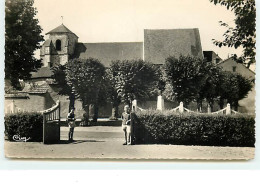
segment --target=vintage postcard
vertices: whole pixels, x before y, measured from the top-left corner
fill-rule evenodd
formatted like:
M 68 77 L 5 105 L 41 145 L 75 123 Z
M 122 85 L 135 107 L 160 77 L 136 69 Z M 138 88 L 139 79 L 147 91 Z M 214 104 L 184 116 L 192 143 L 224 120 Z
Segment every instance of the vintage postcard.
M 5 0 L 5 143 L 5 156 L 9 158 L 113 159 L 136 160 L 194 159 L 198 160 L 246 160 L 253 159 L 255 154 L 255 99 L 256 9 L 254 0 L 202 0 L 198 1 L 188 0 L 96 0 Z

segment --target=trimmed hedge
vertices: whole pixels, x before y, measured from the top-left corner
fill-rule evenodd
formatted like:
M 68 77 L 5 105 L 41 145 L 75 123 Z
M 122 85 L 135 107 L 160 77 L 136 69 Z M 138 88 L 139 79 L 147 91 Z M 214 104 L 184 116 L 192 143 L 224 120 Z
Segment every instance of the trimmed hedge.
M 162 112 L 149 110 L 151 111 L 139 112 L 137 113 L 133 133 L 134 142 L 137 144 L 164 144 L 187 145 L 195 145 L 218 146 L 229 146 L 250 147 L 254 147 L 255 139 L 255 121 L 254 117 L 237 115 L 232 115 L 228 116 L 224 115 L 195 114 L 180 114 L 167 111 Z
M 10 141 L 14 141 L 13 138 L 14 135 L 18 135 L 22 137 L 30 138 L 29 142 L 42 142 L 43 138 L 43 118 L 42 114 L 38 113 L 16 113 L 14 114 L 10 114 L 5 116 L 5 136 L 6 134 L 8 140 Z

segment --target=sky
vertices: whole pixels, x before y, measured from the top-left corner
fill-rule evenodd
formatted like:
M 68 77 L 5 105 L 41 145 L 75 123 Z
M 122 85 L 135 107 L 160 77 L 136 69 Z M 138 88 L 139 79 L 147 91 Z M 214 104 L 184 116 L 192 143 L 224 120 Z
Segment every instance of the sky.
M 37 17 L 44 34 L 63 23 L 67 27 L 79 37 L 79 42 L 132 42 L 143 41 L 143 29 L 165 29 L 188 28 L 197 28 L 199 29 L 202 46 L 203 51 L 212 50 L 216 52 L 223 60 L 232 54 L 241 54 L 242 49 L 236 49 L 225 47 L 219 48 L 213 44 L 212 39 L 223 40 L 223 33 L 227 30 L 219 25 L 219 21 L 221 21 L 234 25 L 234 13 L 224 7 L 219 5 L 215 5 L 208 0 L 36 0 L 34 5 L 38 11 Z M 47 34 L 44 39 L 48 39 Z M 63 15 L 63 21 L 61 17 Z

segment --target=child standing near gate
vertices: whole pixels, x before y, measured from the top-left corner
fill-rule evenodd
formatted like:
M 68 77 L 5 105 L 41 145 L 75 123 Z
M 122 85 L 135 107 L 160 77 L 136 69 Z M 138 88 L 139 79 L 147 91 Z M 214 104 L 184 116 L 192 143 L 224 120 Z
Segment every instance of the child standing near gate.
M 75 123 L 75 119 L 74 108 L 72 108 L 70 112 L 69 112 L 67 117 L 68 121 L 69 131 L 68 138 L 69 136 L 69 141 L 73 141 L 73 137 L 74 129 L 76 125 Z
M 124 132 L 125 136 L 125 143 L 122 145 L 131 145 L 131 121 L 130 112 L 130 108 L 127 104 L 124 108 L 124 112 L 123 112 L 121 117 L 122 119 L 122 128 Z

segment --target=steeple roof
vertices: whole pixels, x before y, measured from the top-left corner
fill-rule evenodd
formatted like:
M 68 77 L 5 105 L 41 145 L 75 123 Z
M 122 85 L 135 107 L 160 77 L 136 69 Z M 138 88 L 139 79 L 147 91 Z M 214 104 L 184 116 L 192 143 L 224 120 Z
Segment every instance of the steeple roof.
M 77 35 L 68 29 L 65 25 L 61 24 L 61 25 L 52 30 L 45 34 L 61 33 L 69 33 L 74 34 L 77 38 L 78 36 Z

